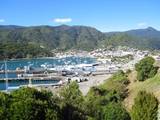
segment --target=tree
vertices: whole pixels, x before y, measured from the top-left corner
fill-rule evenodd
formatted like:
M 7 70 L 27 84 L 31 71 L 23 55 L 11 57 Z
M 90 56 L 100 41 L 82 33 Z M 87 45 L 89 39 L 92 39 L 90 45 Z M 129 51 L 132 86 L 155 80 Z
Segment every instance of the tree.
M 58 120 L 59 118 L 59 112 L 58 105 L 53 101 L 52 100 L 52 94 L 48 92 L 44 91 L 39 91 L 35 89 L 31 88 L 22 88 L 20 89 L 15 91 L 11 93 L 12 98 L 12 102 L 10 106 L 11 118 L 13 120 L 47 120 L 47 119 L 54 120 Z
M 61 100 L 62 100 L 61 104 L 62 114 L 62 119 L 65 120 L 82 120 L 86 119 L 86 115 L 84 113 L 83 109 L 83 105 L 84 99 L 82 94 L 77 83 L 75 82 L 71 82 L 70 84 L 64 87 L 60 93 Z
M 150 57 L 145 57 L 147 58 L 142 59 L 140 62 L 135 65 L 135 68 L 137 72 L 137 78 L 139 81 L 143 81 L 149 78 L 154 77 L 157 72 L 158 68 L 159 67 L 156 67 L 153 65 L 155 61 L 154 58 Z
M 85 107 L 84 105 L 86 113 L 91 117 L 97 120 L 98 120 L 102 119 L 103 107 L 104 106 L 107 104 L 108 104 L 109 100 L 109 97 L 106 95 L 108 95 L 108 91 L 102 88 L 96 87 L 94 87 L 90 88 L 90 89 L 86 97 L 85 102 Z
M 0 119 L 4 120 L 8 120 L 9 116 L 9 109 L 8 109 L 10 105 L 10 96 L 8 94 L 0 92 Z
M 102 119 L 107 120 L 130 120 L 131 119 L 129 114 L 123 107 L 120 103 L 110 102 L 112 103 L 110 103 L 107 105 L 106 106 L 104 109 L 103 116 L 105 117 Z
M 158 101 L 153 94 L 149 93 L 147 93 L 144 91 L 140 91 L 135 99 L 134 104 L 132 108 L 131 115 L 132 113 L 132 120 L 157 120 L 158 103 Z

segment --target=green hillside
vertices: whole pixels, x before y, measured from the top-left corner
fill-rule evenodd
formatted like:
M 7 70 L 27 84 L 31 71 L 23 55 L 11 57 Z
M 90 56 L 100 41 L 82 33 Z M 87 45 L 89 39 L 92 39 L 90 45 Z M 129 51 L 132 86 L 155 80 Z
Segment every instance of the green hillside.
M 160 33 L 159 31 L 152 28 L 142 29 L 132 30 L 124 32 L 119 32 L 105 33 L 101 32 L 94 28 L 85 26 L 69 26 L 65 25 L 57 26 L 35 26 L 27 27 L 10 25 L 2 26 L 1 24 L 0 29 L 0 49 L 1 53 L 0 57 L 3 58 L 5 54 L 8 58 L 20 58 L 30 56 L 36 57 L 37 56 L 50 56 L 51 54 L 50 55 L 51 50 L 56 49 L 61 51 L 65 51 L 71 49 L 77 49 L 90 51 L 91 50 L 103 47 L 111 46 L 115 47 L 120 46 L 125 46 L 142 49 L 152 49 L 150 50 L 156 49 L 160 50 Z M 25 54 L 21 55 L 22 53 L 19 51 L 23 51 L 24 53 Z M 32 51 L 37 51 L 39 52 L 32 53 Z M 20 46 L 28 46 L 27 48 Z M 32 46 L 31 50 L 28 50 L 31 46 Z
M 64 25 L 55 27 L 48 26 L 44 26 L 26 27 L 11 27 L 7 26 L 0 29 L 0 42 L 13 41 L 11 42 L 22 43 L 29 43 L 42 45 L 42 46 L 51 48 L 52 49 L 57 49 L 65 50 L 73 48 L 81 49 L 86 50 L 95 49 L 93 48 L 97 47 L 98 41 L 100 41 L 105 38 L 104 37 L 103 33 L 95 29 L 90 27 L 80 26 L 69 26 Z

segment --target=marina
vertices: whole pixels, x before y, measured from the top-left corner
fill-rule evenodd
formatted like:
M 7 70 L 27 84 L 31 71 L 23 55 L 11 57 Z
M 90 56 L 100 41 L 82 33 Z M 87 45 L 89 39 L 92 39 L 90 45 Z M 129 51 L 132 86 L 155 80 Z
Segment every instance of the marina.
M 59 86 L 67 83 L 71 81 L 75 81 L 79 83 L 81 82 L 88 83 L 92 83 L 92 80 L 99 81 L 101 81 L 101 76 L 109 76 L 119 70 L 123 70 L 125 71 L 128 69 L 133 69 L 133 66 L 149 52 L 140 51 L 133 49 L 127 51 L 121 50 L 119 53 L 119 50 L 110 51 L 101 49 L 100 50 L 96 50 L 89 53 L 91 57 L 74 56 L 62 54 L 62 56 L 52 57 L 48 58 L 26 59 L 21 59 L 4 61 L 0 61 L 0 79 L 1 85 L 0 90 L 9 90 L 18 88 L 26 86 L 35 86 L 33 87 L 42 86 Z M 92 85 L 96 84 L 94 81 Z
M 0 90 L 5 90 L 5 89 L 9 90 L 19 88 L 25 86 L 36 86 L 59 85 L 66 81 L 67 78 L 71 78 L 76 75 L 76 76 L 83 73 L 83 74 L 87 75 L 91 69 L 92 68 L 92 64 L 90 64 L 95 62 L 95 59 L 91 58 L 83 57 L 85 58 L 80 57 L 76 57 L 72 56 L 74 57 L 58 58 L 60 59 L 55 58 L 43 59 L 34 59 L 26 60 L 28 59 L 20 60 L 0 61 L 0 86 Z M 83 67 L 83 71 L 82 69 Z

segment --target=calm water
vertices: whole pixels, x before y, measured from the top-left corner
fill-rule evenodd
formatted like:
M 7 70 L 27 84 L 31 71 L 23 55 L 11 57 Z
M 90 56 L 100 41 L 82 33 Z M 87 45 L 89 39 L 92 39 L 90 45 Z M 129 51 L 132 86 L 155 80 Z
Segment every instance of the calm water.
M 87 64 L 95 62 L 95 59 L 94 58 L 84 57 L 65 57 L 67 58 L 55 59 L 57 58 L 50 59 L 52 58 L 38 59 L 27 59 L 13 60 L 7 61 L 7 68 L 10 70 L 14 70 L 18 67 L 24 68 L 22 67 L 26 66 L 31 65 L 34 67 L 40 67 L 40 65 L 45 64 L 50 64 L 56 66 L 68 64 L 68 65 L 79 64 L 83 63 L 87 63 Z M 4 61 L 0 61 L 0 69 L 4 69 Z
M 42 64 L 46 64 L 56 66 L 68 65 L 72 65 L 85 63 L 88 64 L 96 62 L 94 58 L 84 57 L 65 57 L 67 58 L 56 59 L 58 58 L 54 58 L 50 59 L 52 58 L 36 59 L 27 59 L 13 60 L 7 61 L 7 69 L 10 70 L 16 70 L 17 67 L 21 68 L 25 68 L 23 67 L 26 66 L 30 65 L 34 67 L 41 67 Z M 28 81 L 22 80 L 21 81 L 17 80 L 15 81 L 9 81 L 9 87 L 13 87 L 23 85 L 27 85 L 28 83 Z M 43 81 L 37 80 L 36 81 L 32 81 L 32 84 L 52 84 L 54 83 L 58 81 L 47 80 Z M 5 86 L 5 82 L 1 81 L 0 82 L 0 90 L 2 90 L 6 89 Z M 4 66 L 4 61 L 0 61 L 0 70 L 4 70 L 5 69 Z M 13 74 L 8 74 L 8 78 L 16 78 L 17 76 L 16 74 L 12 73 Z M 4 78 L 5 76 L 4 74 L 0 74 L 0 78 Z
M 9 87 L 17 87 L 23 85 L 28 85 L 29 83 L 29 81 L 27 80 L 11 80 L 13 81 L 9 81 L 8 84 Z M 59 82 L 56 80 L 32 80 L 32 84 L 53 84 Z M 5 90 L 6 88 L 6 83 L 4 81 L 0 81 L 0 90 Z

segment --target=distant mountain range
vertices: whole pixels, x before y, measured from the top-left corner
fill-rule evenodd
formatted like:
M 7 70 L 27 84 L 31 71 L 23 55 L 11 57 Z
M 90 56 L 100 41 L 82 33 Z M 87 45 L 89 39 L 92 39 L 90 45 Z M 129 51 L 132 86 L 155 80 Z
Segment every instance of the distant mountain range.
M 99 47 L 116 46 L 127 46 L 136 48 L 147 49 L 160 49 L 160 31 L 157 30 L 151 27 L 149 27 L 145 29 L 141 29 L 131 30 L 123 32 L 110 32 L 104 33 L 94 28 L 86 26 L 71 26 L 63 25 L 54 27 L 52 26 L 34 26 L 28 27 L 12 25 L 0 25 L 0 42 L 1 44 L 9 42 L 20 43 L 35 44 L 46 48 L 53 49 L 67 50 L 68 49 L 74 49 L 91 50 Z
M 106 36 L 105 43 L 108 44 L 115 46 L 119 45 L 139 48 L 144 49 L 160 49 L 160 31 L 157 30 L 151 27 L 149 27 L 145 29 L 139 29 L 131 30 L 123 32 L 112 32 L 106 33 Z

